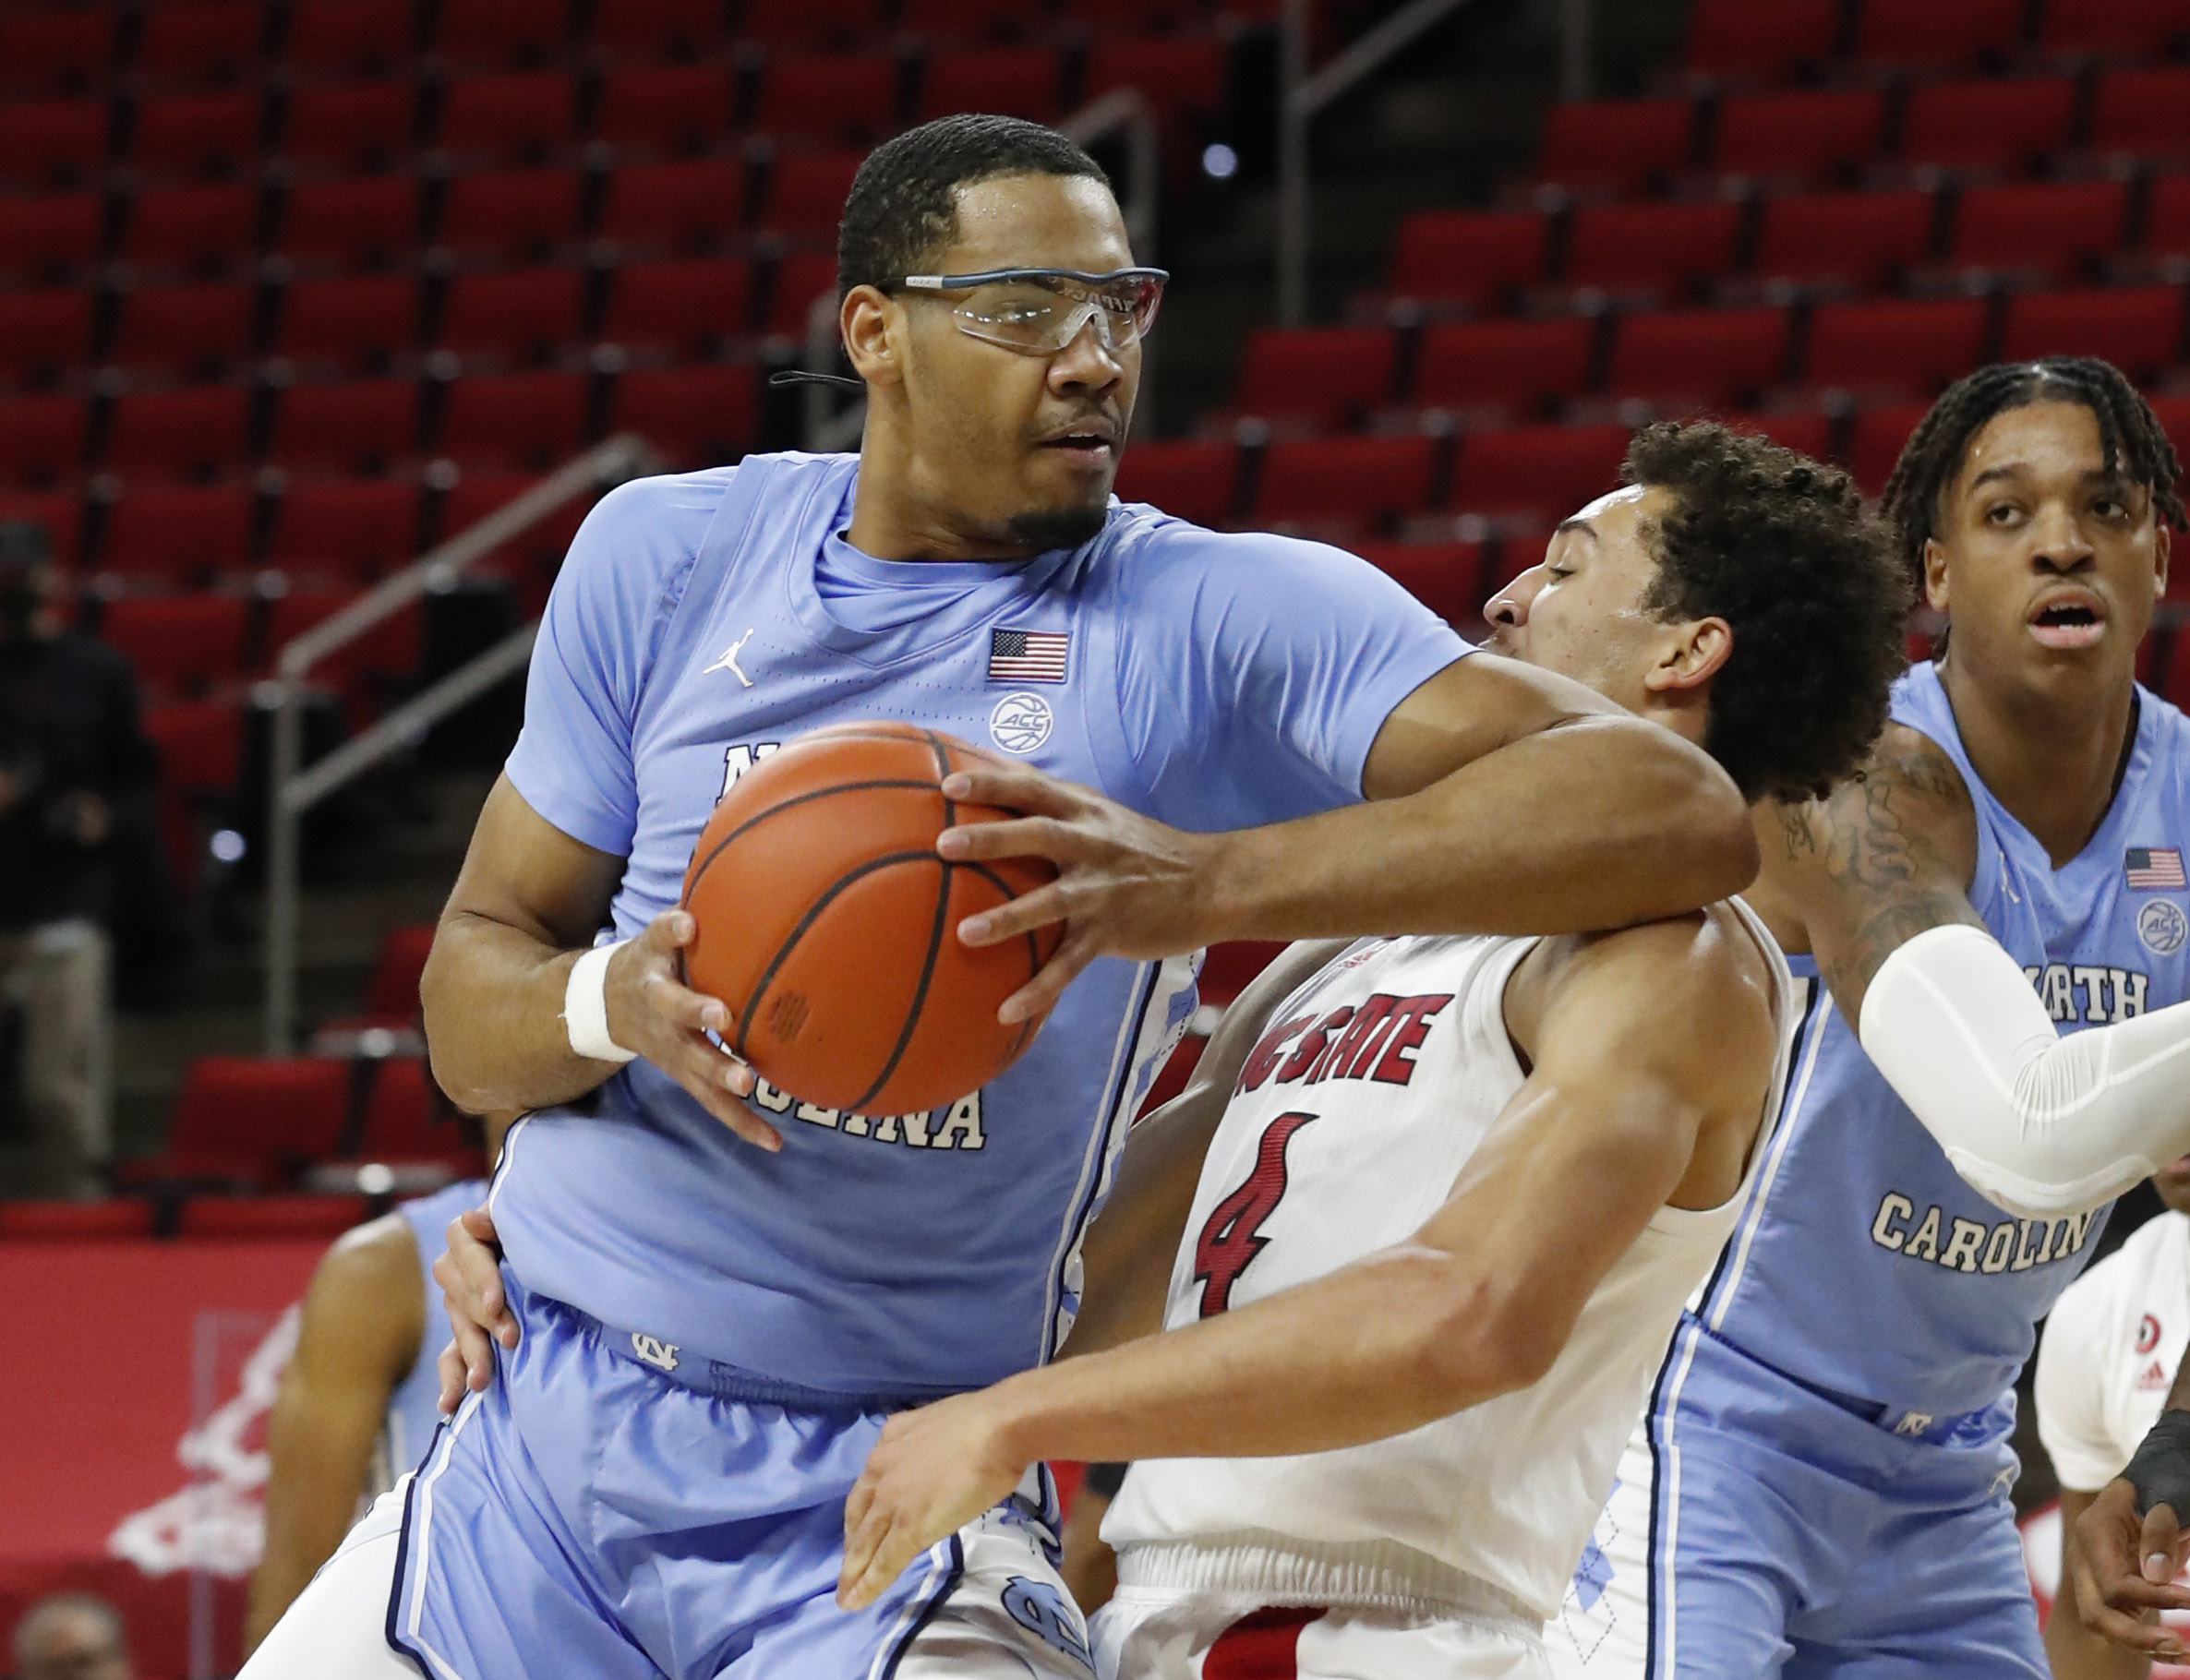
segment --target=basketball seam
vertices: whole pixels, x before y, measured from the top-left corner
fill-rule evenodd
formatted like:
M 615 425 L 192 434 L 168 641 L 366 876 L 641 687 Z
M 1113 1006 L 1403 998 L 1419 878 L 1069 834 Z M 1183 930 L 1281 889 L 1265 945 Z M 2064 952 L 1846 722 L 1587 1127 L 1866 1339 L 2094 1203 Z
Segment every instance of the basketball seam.
M 931 789 L 935 784 L 907 778 L 885 778 L 837 784 L 787 798 L 753 815 L 720 839 L 691 873 L 679 904 L 680 908 L 689 908 L 692 894 L 708 868 L 730 844 L 775 814 L 843 793 L 891 788 Z
M 853 1112 L 863 1112 L 892 1077 L 918 1028 L 938 959 L 946 924 L 951 893 L 953 863 L 938 857 L 939 871 L 937 895 L 928 944 L 912 999 L 904 1017 L 896 1042 L 871 1086 L 850 1104 Z M 933 731 L 922 728 L 920 733 L 936 757 L 939 771 L 937 787 L 952 768 L 948 753 Z M 943 794 L 943 830 L 955 825 L 956 802 Z

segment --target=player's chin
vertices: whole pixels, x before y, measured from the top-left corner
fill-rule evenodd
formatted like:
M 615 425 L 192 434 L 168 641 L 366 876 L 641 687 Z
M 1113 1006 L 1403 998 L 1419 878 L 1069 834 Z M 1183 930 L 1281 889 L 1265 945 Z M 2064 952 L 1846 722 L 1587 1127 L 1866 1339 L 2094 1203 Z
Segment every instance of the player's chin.
M 1005 523 L 1011 537 L 1039 552 L 1080 546 L 1101 533 L 1108 516 L 1108 486 L 1106 481 L 1098 490 L 1068 497 L 1052 495 L 1029 498 L 1030 504 L 1009 517 Z

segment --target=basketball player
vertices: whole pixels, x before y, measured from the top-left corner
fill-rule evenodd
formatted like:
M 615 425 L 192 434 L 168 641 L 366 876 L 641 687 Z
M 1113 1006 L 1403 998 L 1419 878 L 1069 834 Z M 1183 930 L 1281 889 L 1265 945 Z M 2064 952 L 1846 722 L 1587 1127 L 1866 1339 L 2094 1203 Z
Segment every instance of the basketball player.
M 247 1656 L 258 1645 L 355 1521 L 363 1499 L 378 1495 L 421 1459 L 440 1419 L 436 1358 L 447 1342 L 440 1294 L 430 1269 L 444 1248 L 447 1223 L 485 1200 L 487 1182 L 474 1177 L 400 1204 L 392 1212 L 344 1233 L 319 1264 L 305 1300 L 296 1345 L 268 1420 L 265 1551 L 251 1581 L 244 1638 Z M 489 1166 L 497 1158 L 508 1117 L 494 1117 L 482 1128 Z
M 1568 939 L 1418 937 L 1295 946 L 1224 1021 L 1156 1147 L 1197 1187 L 1172 1217 L 1166 1333 L 1056 1364 L 890 1421 L 848 1505 L 844 1598 L 864 1603 L 920 1549 L 989 1505 L 1039 1457 L 1133 1458 L 1103 1533 L 1119 1550 L 1119 1593 L 1094 1624 L 1101 1674 L 1151 1680 L 1240 1674 L 1438 1679 L 1547 1674 L 1539 1629 L 1558 1604 L 1682 1303 L 1703 1279 L 1761 1164 L 1755 1144 L 1782 1086 L 1799 992 L 1762 922 L 1735 901 L 1687 917 Z M 1646 429 L 1629 451 L 1630 488 L 1563 523 L 1544 560 L 1487 607 L 1497 649 L 1575 678 L 1712 750 L 1751 798 L 1810 794 L 1854 769 L 1878 731 L 1901 656 L 1907 585 L 1847 476 L 1759 438 L 1703 425 Z M 1146 1154 L 1137 1141 L 1125 1157 L 1138 1194 Z M 1109 1260 L 1111 1234 L 1099 1226 L 1090 1266 Z
M 2149 1659 L 2113 1646 L 2084 1625 L 2074 1604 L 2076 1525 L 2107 1484 L 2120 1475 L 2162 1408 L 2190 1333 L 2190 1158 L 2164 1167 L 2152 1182 L 2169 1211 L 2139 1227 L 2111 1257 L 2094 1266 L 2064 1292 L 2047 1318 L 2035 1372 L 2039 1430 L 2061 1485 L 2062 1560 L 2055 1602 L 2043 1637 L 2055 1680 L 2143 1680 Z
M 2181 714 L 2135 683 L 2135 665 L 2183 518 L 2176 459 L 2148 406 L 2110 365 L 2061 359 L 1982 368 L 1948 390 L 1911 437 L 1884 495 L 1902 556 L 1952 628 L 1947 650 L 1897 684 L 1892 722 L 1860 780 L 1787 811 L 1752 898 L 1803 975 L 1818 974 L 1787 1103 L 1730 1244 L 1678 1331 L 1547 1647 L 1569 1676 L 2045 1675 L 2047 1669 L 2012 1510 L 2014 1384 L 2040 1319 L 2079 1268 L 2113 1194 L 2190 1148 L 2190 1011 L 2163 1008 L 2186 995 L 2184 837 L 2190 833 L 2190 736 Z
M 953 117 L 900 135 L 862 164 L 840 229 L 841 332 L 870 401 L 859 457 L 778 456 L 622 487 L 591 513 L 558 581 L 534 657 L 523 734 L 484 810 L 424 979 L 427 1029 L 441 1083 L 463 1107 L 532 1110 L 510 1134 L 491 1199 L 521 1338 L 441 1435 L 404 1497 L 370 1514 L 253 1658 L 251 1677 L 391 1673 L 388 1641 L 437 1677 L 1083 1674 L 1084 1630 L 1055 1576 L 1052 1504 L 1041 1476 L 919 1560 L 858 1616 L 836 1607 L 844 1498 L 888 1413 L 1042 1362 L 1077 1309 L 1079 1245 L 1128 1119 L 1195 997 L 1191 951 L 1217 938 L 1358 932 L 1388 925 L 1562 930 L 1685 912 L 1739 887 L 1756 855 L 1738 791 L 1705 754 L 1567 682 L 1467 649 L 1386 578 L 1333 550 L 1269 535 L 1217 535 L 1108 498 L 1162 276 L 1137 267 L 1100 169 L 1054 132 L 1001 117 Z M 728 1014 L 674 978 L 692 919 L 672 908 L 693 838 L 728 783 L 777 744 L 821 725 L 880 716 L 920 720 L 1054 772 L 1033 836 L 1065 869 L 1041 907 L 1067 927 L 1056 959 L 1004 1009 L 1015 1020 L 1055 1007 L 1025 1057 L 978 1094 L 909 1121 L 830 1112 L 759 1087 L 706 1037 Z M 997 938 L 995 914 L 963 924 L 960 938 Z

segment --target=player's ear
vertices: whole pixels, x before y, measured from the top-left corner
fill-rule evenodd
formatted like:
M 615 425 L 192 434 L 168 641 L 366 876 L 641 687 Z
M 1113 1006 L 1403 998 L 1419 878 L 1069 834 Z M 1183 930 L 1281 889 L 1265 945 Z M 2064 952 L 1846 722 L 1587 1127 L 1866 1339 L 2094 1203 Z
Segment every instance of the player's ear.
M 1924 595 L 1928 603 L 1934 610 L 1943 614 L 1949 610 L 1949 592 L 1945 546 L 1937 538 L 1927 538 L 1922 554 Z
M 854 287 L 844 295 L 839 311 L 839 332 L 854 371 L 869 385 L 899 383 L 902 378 L 902 310 L 876 287 L 862 285 Z
M 2157 576 L 2156 597 L 2163 597 L 2166 593 L 2172 553 L 2172 527 L 2155 511 L 2155 555 Z
M 1724 666 L 1731 654 L 1734 637 L 1732 629 L 1726 619 L 1714 616 L 1678 626 L 1676 639 L 1666 648 L 1655 666 L 1645 676 L 1645 689 L 1655 694 L 1695 689 L 1709 681 Z

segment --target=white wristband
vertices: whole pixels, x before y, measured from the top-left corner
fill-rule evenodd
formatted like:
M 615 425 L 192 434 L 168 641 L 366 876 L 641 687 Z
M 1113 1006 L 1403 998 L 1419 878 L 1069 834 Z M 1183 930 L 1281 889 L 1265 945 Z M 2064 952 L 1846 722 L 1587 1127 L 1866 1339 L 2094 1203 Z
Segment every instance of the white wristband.
M 606 978 L 608 963 L 624 940 L 593 947 L 581 955 L 571 971 L 567 985 L 562 1017 L 572 1050 L 580 1056 L 597 1061 L 623 1063 L 635 1060 L 635 1052 L 618 1045 L 610 1035 L 607 1017 Z

